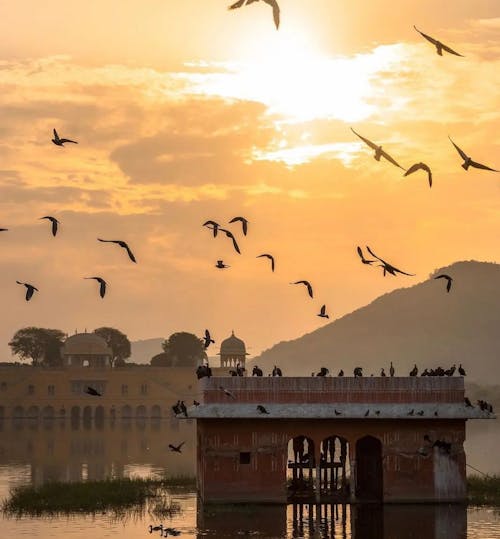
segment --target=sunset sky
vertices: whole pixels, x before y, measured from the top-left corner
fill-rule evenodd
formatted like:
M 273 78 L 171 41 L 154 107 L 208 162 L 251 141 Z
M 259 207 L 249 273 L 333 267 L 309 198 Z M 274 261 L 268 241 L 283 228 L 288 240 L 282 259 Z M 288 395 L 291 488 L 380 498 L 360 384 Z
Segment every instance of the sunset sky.
M 448 135 L 475 160 L 500 170 L 500 0 L 371 0 L 281 0 L 281 27 L 275 31 L 270 7 L 261 2 L 231 12 L 223 0 L 90 0 L 84 1 L 20 0 L 0 5 L 0 226 L 11 230 L 0 234 L 0 352 L 8 359 L 8 342 L 17 329 L 30 325 L 57 328 L 69 333 L 106 325 L 117 327 L 134 340 L 189 331 L 201 336 L 207 327 L 218 344 L 234 329 L 254 355 L 280 341 L 295 338 L 324 324 L 316 315 L 325 303 L 332 321 L 391 290 L 425 280 L 433 270 L 459 260 L 499 261 L 500 174 L 472 169 L 465 171 Z M 381 144 L 405 169 L 422 160 L 433 169 L 434 185 L 429 189 L 424 171 L 404 178 L 401 170 L 385 161 L 375 162 L 372 152 L 349 129 Z M 382 277 L 380 270 L 360 264 L 355 247 L 369 244 L 380 256 L 417 277 Z M 226 237 L 214 238 L 201 224 L 211 218 L 234 231 L 243 254 L 237 255 Z M 442 56 L 413 29 L 414 25 L 465 56 Z M 97 242 L 96 237 L 127 240 L 139 263 L 132 264 L 119 247 Z M 61 149 L 50 142 L 54 126 L 64 136 L 80 142 Z M 108 280 L 108 295 L 101 301 L 96 283 L 82 279 L 96 274 Z M 34 284 L 41 291 L 28 303 L 15 279 Z M 228 220 L 240 214 L 250 220 L 247 238 Z M 307 278 L 316 290 L 312 301 L 303 288 L 288 283 Z M 60 234 L 53 239 L 45 214 L 61 220 Z M 276 271 L 273 275 L 266 260 L 254 258 L 264 252 L 276 255 Z M 213 267 L 219 258 L 232 267 L 221 271 Z

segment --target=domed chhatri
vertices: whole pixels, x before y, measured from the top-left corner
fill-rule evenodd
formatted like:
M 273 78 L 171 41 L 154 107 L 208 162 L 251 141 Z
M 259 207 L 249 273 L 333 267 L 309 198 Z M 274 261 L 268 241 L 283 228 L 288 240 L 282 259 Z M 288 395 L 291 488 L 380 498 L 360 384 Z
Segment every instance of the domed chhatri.
M 231 336 L 226 339 L 221 343 L 219 355 L 220 355 L 220 367 L 235 367 L 239 364 L 241 367 L 245 367 L 246 355 L 247 357 L 246 347 L 244 341 L 235 336 L 234 332 L 233 330 Z
M 62 348 L 63 364 L 68 367 L 82 367 L 87 366 L 91 368 L 111 367 L 111 362 L 112 352 L 103 338 L 94 333 L 77 333 L 67 338 Z

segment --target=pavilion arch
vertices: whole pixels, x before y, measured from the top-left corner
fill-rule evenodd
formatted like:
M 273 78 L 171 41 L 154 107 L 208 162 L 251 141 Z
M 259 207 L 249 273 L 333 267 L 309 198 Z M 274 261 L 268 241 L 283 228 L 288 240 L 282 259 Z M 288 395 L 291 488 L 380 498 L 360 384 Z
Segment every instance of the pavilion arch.
M 92 407 L 90 406 L 85 406 L 83 409 L 82 417 L 84 422 L 90 422 L 92 419 L 93 414 Z
M 53 419 L 55 415 L 55 412 L 53 406 L 48 405 L 50 406 L 45 406 L 42 410 L 42 414 L 41 414 L 43 419 Z
M 26 417 L 32 419 L 38 419 L 40 414 L 39 406 L 33 405 L 28 408 L 26 413 Z
M 135 413 L 136 418 L 146 418 L 147 416 L 147 410 L 146 406 L 142 405 L 138 405 L 136 409 L 136 415 Z
M 101 428 L 103 427 L 105 417 L 104 408 L 101 404 L 95 408 L 94 417 L 96 427 Z
M 132 409 L 130 405 L 123 405 L 121 409 L 121 418 L 131 418 L 132 416 Z
M 288 443 L 288 457 L 287 474 L 288 498 L 309 498 L 313 496 L 316 488 L 315 481 L 315 465 L 315 444 L 313 439 L 305 435 L 297 435 L 290 439 Z
M 72 406 L 70 412 L 70 418 L 72 422 L 77 422 L 80 418 L 81 413 L 80 411 L 80 407 L 78 406 Z
M 14 419 L 20 419 L 25 417 L 25 415 L 24 408 L 21 406 L 17 406 L 13 408 L 13 413 L 12 415 Z
M 383 450 L 382 443 L 379 439 L 372 436 L 366 436 L 357 440 L 355 453 L 356 457 L 356 499 L 363 501 L 382 501 L 383 497 L 383 469 L 382 462 Z
M 159 405 L 153 405 L 151 409 L 151 418 L 161 418 L 162 414 L 161 413 L 161 406 Z
M 349 444 L 347 439 L 336 435 L 332 435 L 322 440 L 321 445 L 320 462 L 319 471 L 320 475 L 319 482 L 321 495 L 338 499 L 343 500 L 347 499 L 349 495 L 349 480 L 348 478 L 350 470 L 349 455 Z

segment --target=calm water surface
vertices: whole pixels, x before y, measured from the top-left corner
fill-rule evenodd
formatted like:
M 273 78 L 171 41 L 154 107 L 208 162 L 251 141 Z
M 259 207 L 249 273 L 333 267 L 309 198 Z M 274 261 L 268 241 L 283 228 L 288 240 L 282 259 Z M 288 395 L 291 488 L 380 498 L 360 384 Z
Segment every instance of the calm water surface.
M 33 518 L 29 517 L 15 518 L 0 514 L 0 538 L 26 537 L 43 538 L 103 538 L 120 536 L 135 539 L 161 536 L 158 532 L 149 533 L 149 525 L 162 525 L 180 530 L 182 538 L 227 538 L 252 537 L 265 539 L 304 538 L 369 539 L 500 539 L 500 512 L 493 509 L 475 509 L 458 506 L 436 505 L 413 506 L 407 505 L 377 507 L 343 506 L 200 506 L 194 492 L 171 492 L 171 500 L 180 505 L 180 512 L 171 518 L 150 517 L 146 509 L 142 514 L 130 513 L 118 517 L 110 513 L 87 516 Z M 110 477 L 135 476 L 194 475 L 195 455 L 193 425 L 175 425 L 168 421 L 154 422 L 147 421 L 100 426 L 55 422 L 43 424 L 25 421 L 0 425 L 0 500 L 8 497 L 10 487 L 22 484 L 40 484 L 49 480 L 74 481 Z M 186 449 L 182 456 L 168 452 L 168 444 L 184 441 Z

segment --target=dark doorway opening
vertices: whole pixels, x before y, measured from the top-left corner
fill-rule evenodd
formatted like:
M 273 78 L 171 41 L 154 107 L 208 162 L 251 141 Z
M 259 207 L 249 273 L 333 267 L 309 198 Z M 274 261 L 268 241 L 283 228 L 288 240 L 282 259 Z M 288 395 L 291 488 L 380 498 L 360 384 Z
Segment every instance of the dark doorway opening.
M 356 499 L 363 501 L 382 501 L 383 495 L 383 480 L 382 457 L 382 443 L 377 439 L 371 436 L 367 436 L 357 441 L 356 446 Z

